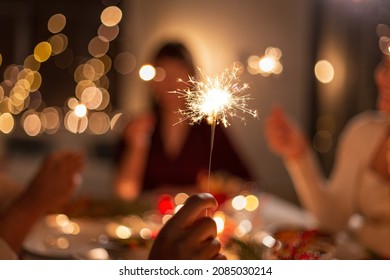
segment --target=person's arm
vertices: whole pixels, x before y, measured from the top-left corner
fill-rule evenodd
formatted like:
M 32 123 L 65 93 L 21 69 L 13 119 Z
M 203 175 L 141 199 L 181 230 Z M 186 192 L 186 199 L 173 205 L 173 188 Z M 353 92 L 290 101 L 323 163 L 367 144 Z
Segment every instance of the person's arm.
M 45 160 L 37 174 L 30 184 L 27 189 L 0 217 L 0 236 L 15 252 L 19 253 L 24 240 L 36 222 L 46 213 L 64 204 L 71 196 L 78 185 L 80 173 L 83 167 L 83 155 L 78 153 L 58 152 L 51 155 Z
M 202 193 L 190 197 L 183 206 L 165 225 L 161 230 L 153 244 L 152 248 L 150 252 L 149 259 L 175 259 L 179 260 L 204 259 L 226 259 L 220 252 L 221 246 L 217 238 L 217 231 L 215 221 L 210 217 L 206 216 L 206 211 L 214 211 L 217 207 L 217 203 L 213 196 L 207 193 Z
M 116 192 L 119 197 L 124 200 L 132 200 L 138 197 L 142 187 L 142 183 L 148 155 L 149 150 L 149 146 L 145 144 L 140 144 L 142 145 L 125 148 L 122 154 L 115 181 Z
M 149 152 L 150 136 L 155 122 L 153 116 L 147 116 L 134 121 L 127 126 L 124 132 L 124 147 L 119 156 L 119 164 L 114 184 L 117 195 L 124 200 L 132 200 L 138 197 L 142 187 L 142 184 L 148 156 Z
M 15 252 L 19 252 L 24 240 L 34 225 L 43 215 L 47 211 L 47 207 L 45 203 L 41 203 L 41 201 L 35 197 L 28 194 L 24 195 L 12 205 L 8 209 L 0 218 L 0 236 Z
M 266 129 L 266 134 L 270 149 L 282 156 L 293 182 L 298 195 L 304 207 L 312 213 L 327 230 L 336 230 L 345 226 L 350 216 L 353 209 L 353 188 L 356 184 L 359 160 L 358 158 L 359 152 L 355 150 L 356 138 L 354 126 L 349 126 L 340 139 L 334 168 L 328 181 L 324 175 L 317 159 L 309 143 L 297 126 L 288 120 L 281 109 L 276 109 L 267 120 Z

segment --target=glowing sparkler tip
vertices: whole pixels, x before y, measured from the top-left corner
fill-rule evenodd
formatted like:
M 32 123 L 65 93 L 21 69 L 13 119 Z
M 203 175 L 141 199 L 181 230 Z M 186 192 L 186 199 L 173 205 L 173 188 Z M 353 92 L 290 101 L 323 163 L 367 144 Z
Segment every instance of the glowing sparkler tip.
M 186 100 L 186 109 L 177 112 L 183 116 L 183 120 L 189 120 L 191 124 L 198 123 L 204 119 L 210 124 L 215 123 L 217 124 L 222 123 L 225 127 L 229 125 L 228 117 L 238 117 L 240 112 L 249 114 L 257 118 L 257 111 L 249 109 L 247 102 L 251 97 L 243 92 L 249 88 L 249 84 L 240 82 L 239 78 L 240 68 L 234 66 L 230 69 L 226 69 L 222 74 L 215 77 L 206 76 L 199 68 L 203 81 L 199 81 L 190 76 L 188 81 L 184 82 L 180 79 L 177 80 L 187 84 L 189 88 L 173 91 Z

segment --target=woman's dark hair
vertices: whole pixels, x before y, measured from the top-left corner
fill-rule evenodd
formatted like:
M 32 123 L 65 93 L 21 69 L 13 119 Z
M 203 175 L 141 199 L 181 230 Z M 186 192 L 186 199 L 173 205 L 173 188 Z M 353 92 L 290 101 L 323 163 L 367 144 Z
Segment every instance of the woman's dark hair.
M 195 75 L 195 67 L 193 63 L 192 57 L 190 53 L 186 47 L 181 43 L 175 42 L 170 42 L 172 43 L 167 43 L 161 46 L 155 54 L 153 59 L 153 63 L 155 63 L 159 60 L 165 58 L 171 58 L 179 60 L 183 62 L 187 65 L 191 72 L 189 73 L 191 76 Z

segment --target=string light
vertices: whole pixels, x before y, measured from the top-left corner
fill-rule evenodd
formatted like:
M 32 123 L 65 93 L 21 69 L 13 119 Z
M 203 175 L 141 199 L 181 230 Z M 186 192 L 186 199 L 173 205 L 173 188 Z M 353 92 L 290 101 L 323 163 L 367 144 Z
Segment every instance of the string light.
M 87 114 L 88 110 L 95 111 L 111 111 L 109 89 L 109 80 L 106 75 L 111 70 L 112 60 L 107 54 L 111 42 L 117 38 L 120 30 L 118 25 L 123 15 L 121 9 L 115 6 L 109 6 L 104 9 L 100 16 L 101 23 L 96 36 L 91 39 L 87 47 L 92 58 L 77 66 L 74 74 L 76 83 L 76 98 L 71 98 L 66 101 L 67 106 L 63 109 L 53 109 L 47 110 L 39 90 L 42 84 L 42 77 L 39 72 L 41 64 L 54 57 L 55 65 L 62 70 L 70 67 L 74 60 L 74 53 L 68 48 L 69 38 L 63 32 L 67 23 L 66 16 L 60 13 L 52 15 L 47 22 L 47 28 L 53 35 L 46 40 L 39 43 L 35 46 L 32 54 L 25 58 L 23 65 L 11 65 L 4 71 L 4 81 L 0 83 L 0 131 L 4 133 L 11 133 L 14 129 L 14 115 L 18 115 L 27 109 L 41 110 L 23 115 L 21 123 L 26 133 L 31 136 L 35 136 L 43 132 L 53 134 L 57 132 L 63 120 L 66 129 L 74 133 L 82 133 L 88 126 L 90 132 L 97 135 L 106 133 L 111 130 L 118 132 L 121 125 L 115 125 L 123 122 L 125 118 L 120 115 L 113 114 L 113 121 L 107 112 Z M 118 58 L 116 69 L 124 74 L 130 73 L 118 62 L 122 58 L 126 58 L 129 64 L 131 72 L 135 66 L 135 59 L 131 54 L 123 53 Z M 3 62 L 3 57 L 0 53 L 0 66 Z M 67 113 L 67 108 L 72 109 Z M 66 114 L 62 120 L 62 114 Z

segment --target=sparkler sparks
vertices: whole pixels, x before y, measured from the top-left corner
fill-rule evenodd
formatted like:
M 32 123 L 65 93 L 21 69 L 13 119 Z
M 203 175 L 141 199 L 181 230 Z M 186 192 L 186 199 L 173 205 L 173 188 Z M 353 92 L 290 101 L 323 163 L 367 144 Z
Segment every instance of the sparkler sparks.
M 238 117 L 245 121 L 245 118 L 239 115 L 240 112 L 249 114 L 256 118 L 258 114 L 257 111 L 248 108 L 247 102 L 250 98 L 248 94 L 244 94 L 245 90 L 249 88 L 250 85 L 240 82 L 239 77 L 240 68 L 233 65 L 232 69 L 227 69 L 220 75 L 214 78 L 207 76 L 200 70 L 204 81 L 198 81 L 193 77 L 189 77 L 189 82 L 179 81 L 189 86 L 185 89 L 172 92 L 178 94 L 180 98 L 185 98 L 186 109 L 180 109 L 179 112 L 182 116 L 179 123 L 188 119 L 191 124 L 200 123 L 204 118 L 211 126 L 211 139 L 209 163 L 208 174 L 208 193 L 210 190 L 211 163 L 214 142 L 216 124 L 222 123 L 226 127 L 230 125 L 228 117 Z
M 205 75 L 200 69 L 200 72 L 204 81 L 199 81 L 192 77 L 186 82 L 182 80 L 178 81 L 188 85 L 187 89 L 172 91 L 180 96 L 178 98 L 185 98 L 187 109 L 181 109 L 177 112 L 182 116 L 179 122 L 189 120 L 190 124 L 198 123 L 205 118 L 209 124 L 217 124 L 221 123 L 226 127 L 230 125 L 228 118 L 233 117 L 238 117 L 245 121 L 245 118 L 239 115 L 240 112 L 249 114 L 256 118 L 258 115 L 257 111 L 248 108 L 247 101 L 251 99 L 249 95 L 243 93 L 249 88 L 248 84 L 240 82 L 239 77 L 240 68 L 233 65 L 232 69 L 227 69 L 221 74 L 213 78 Z

